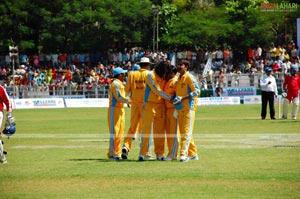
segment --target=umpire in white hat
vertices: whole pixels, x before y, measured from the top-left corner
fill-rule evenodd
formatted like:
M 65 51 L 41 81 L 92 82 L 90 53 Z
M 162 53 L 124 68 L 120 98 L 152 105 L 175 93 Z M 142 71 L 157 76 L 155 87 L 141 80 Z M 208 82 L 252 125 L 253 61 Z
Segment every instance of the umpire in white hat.
M 266 67 L 265 72 L 265 74 L 261 77 L 260 81 L 260 85 L 262 90 L 262 101 L 261 118 L 263 121 L 266 117 L 267 111 L 267 106 L 269 102 L 270 115 L 270 119 L 276 119 L 275 116 L 274 99 L 278 94 L 276 81 L 274 77 L 273 75 L 272 77 L 272 68 L 270 67 Z

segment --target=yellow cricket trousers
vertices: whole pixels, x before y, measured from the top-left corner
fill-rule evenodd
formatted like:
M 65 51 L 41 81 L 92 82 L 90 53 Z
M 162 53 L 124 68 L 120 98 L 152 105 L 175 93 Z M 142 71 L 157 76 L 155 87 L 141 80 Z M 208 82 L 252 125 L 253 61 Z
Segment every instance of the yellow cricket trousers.
M 140 156 L 146 157 L 148 153 L 150 150 L 152 144 L 151 141 L 151 136 L 153 136 L 154 144 L 154 151 L 156 155 L 156 157 L 165 155 L 164 154 L 165 136 L 165 107 L 163 102 L 159 103 L 154 103 L 148 102 L 145 106 L 144 108 L 143 115 L 144 126 L 141 137 L 140 150 Z
M 125 112 L 124 108 L 116 107 L 109 107 L 108 112 L 108 123 L 110 135 L 109 140 L 109 144 L 108 155 L 107 153 L 108 158 L 113 157 L 121 157 L 121 144 L 122 138 L 125 128 Z
M 142 115 L 142 104 L 134 103 L 136 104 L 132 104 L 131 108 L 130 123 L 131 124 L 130 128 L 129 128 L 126 136 L 124 139 L 124 144 L 123 144 L 130 152 L 132 143 L 133 137 L 134 137 L 138 127 L 141 128 L 142 128 L 142 124 L 143 125 L 141 121 Z
M 178 123 L 180 134 L 180 156 L 192 156 L 197 154 L 197 148 L 195 144 L 194 145 L 194 140 L 192 134 L 193 129 L 194 125 L 195 111 L 193 110 L 178 110 Z
M 178 146 L 179 141 L 178 138 L 178 132 L 177 128 L 178 128 L 177 124 L 177 120 L 174 116 L 174 113 L 175 109 L 173 108 L 167 108 L 166 110 L 165 127 L 167 140 L 168 152 L 167 158 L 168 157 L 175 159 L 177 158 Z

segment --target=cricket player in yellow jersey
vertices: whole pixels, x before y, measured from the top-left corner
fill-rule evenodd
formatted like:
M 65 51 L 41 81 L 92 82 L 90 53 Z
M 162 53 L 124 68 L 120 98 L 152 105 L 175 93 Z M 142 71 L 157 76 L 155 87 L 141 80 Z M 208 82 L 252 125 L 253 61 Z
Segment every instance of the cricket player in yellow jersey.
M 151 142 L 149 142 L 151 135 L 153 135 L 154 145 L 154 151 L 156 155 L 157 160 L 163 160 L 164 158 L 165 130 L 165 107 L 164 103 L 163 98 L 167 100 L 172 100 L 173 96 L 167 95 L 163 90 L 165 83 L 164 77 L 166 72 L 167 62 L 160 62 L 155 66 L 154 70 L 149 72 L 146 79 L 146 88 L 144 98 L 143 113 L 143 117 L 144 125 L 141 137 L 139 161 L 143 161 L 147 159 L 146 155 L 149 150 L 151 146 Z
M 111 85 L 110 93 L 109 98 L 108 119 L 109 133 L 110 131 L 109 143 L 108 158 L 114 160 L 119 160 L 121 157 L 121 141 L 125 128 L 125 116 L 124 103 L 130 103 L 130 99 L 125 97 L 125 92 L 123 83 L 127 70 L 123 70 L 122 68 L 118 67 L 114 69 L 113 70 L 112 74 L 114 79 Z
M 175 107 L 174 109 L 173 101 L 168 100 L 164 100 L 166 109 L 165 127 L 165 131 L 167 140 L 168 153 L 166 158 L 163 159 L 166 161 L 175 160 L 177 159 L 178 145 L 179 141 L 177 127 L 178 129 L 177 123 L 177 119 L 174 115 Z M 178 76 L 176 76 L 177 70 L 177 68 L 173 65 L 169 64 L 167 68 L 166 79 L 166 83 L 164 87 L 164 93 L 165 91 L 168 95 L 175 96 L 176 82 L 178 78 Z
M 174 100 L 174 105 L 178 113 L 178 124 L 181 138 L 180 143 L 180 162 L 186 162 L 190 160 L 198 160 L 197 149 L 192 134 L 193 129 L 194 125 L 195 112 L 197 107 L 197 99 L 200 94 L 200 91 L 198 83 L 192 74 L 191 75 L 188 71 L 190 64 L 188 60 L 182 60 L 176 70 L 180 73 L 180 75 L 176 84 L 176 96 Z
M 133 138 L 133 140 L 139 140 L 141 134 L 142 128 L 142 118 L 140 118 L 140 121 L 138 125 L 137 130 Z M 132 71 L 136 71 L 140 69 L 141 68 L 140 65 L 136 64 L 135 64 L 132 69 Z
M 128 153 L 131 149 L 132 141 L 135 136 L 135 134 L 139 125 L 142 125 L 142 112 L 144 100 L 144 95 L 146 88 L 145 80 L 150 68 L 150 62 L 149 58 L 145 57 L 142 57 L 139 64 L 141 68 L 139 70 L 130 72 L 128 76 L 127 83 L 125 87 L 125 90 L 126 94 L 131 96 L 131 100 L 132 104 L 131 106 L 130 123 L 130 127 L 128 130 L 126 137 L 125 136 L 124 141 L 122 149 L 122 159 L 127 159 L 128 157 Z M 142 128 L 142 126 L 141 127 L 138 128 Z

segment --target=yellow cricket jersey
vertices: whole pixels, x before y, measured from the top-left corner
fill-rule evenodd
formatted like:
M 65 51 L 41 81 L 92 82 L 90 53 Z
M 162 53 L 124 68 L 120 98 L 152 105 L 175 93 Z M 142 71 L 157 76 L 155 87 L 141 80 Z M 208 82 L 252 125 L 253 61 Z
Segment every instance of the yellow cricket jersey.
M 169 95 L 171 96 L 175 96 L 176 84 L 176 80 L 177 82 L 178 78 L 179 77 L 175 76 L 173 78 L 167 81 L 164 87 L 164 92 Z M 166 108 L 174 108 L 173 102 L 169 100 L 165 100 L 165 104 Z
M 148 70 L 142 68 L 137 71 L 133 71 L 129 73 L 127 83 L 125 87 L 125 91 L 127 95 L 131 95 L 131 101 L 134 103 L 143 103 L 144 101 L 144 95 L 146 87 L 145 80 L 148 73 Z
M 280 56 L 283 52 L 282 48 L 276 48 L 275 55 L 276 57 Z
M 270 53 L 271 58 L 272 57 L 276 57 L 276 54 L 277 48 L 273 47 L 275 48 L 270 49 L 270 52 L 269 50 Z
M 183 108 L 179 110 L 195 110 L 197 106 L 198 100 L 198 96 L 200 95 L 200 91 L 198 83 L 193 75 L 188 72 L 185 73 L 185 74 L 178 78 L 178 80 L 176 84 L 176 96 L 185 96 L 189 95 L 191 97 L 186 100 L 182 100 Z
M 146 80 L 146 89 L 144 95 L 144 103 L 149 103 L 147 102 L 154 103 L 161 103 L 163 99 L 170 100 L 172 99 L 172 96 L 169 95 L 164 92 L 163 89 L 165 85 L 165 80 L 157 75 L 155 71 L 151 71 L 149 72 L 148 72 Z
M 118 79 L 114 79 L 111 85 L 109 100 L 109 106 L 113 107 L 117 107 L 122 108 L 124 107 L 124 103 L 129 103 L 129 99 L 125 97 L 125 92 L 123 83 Z

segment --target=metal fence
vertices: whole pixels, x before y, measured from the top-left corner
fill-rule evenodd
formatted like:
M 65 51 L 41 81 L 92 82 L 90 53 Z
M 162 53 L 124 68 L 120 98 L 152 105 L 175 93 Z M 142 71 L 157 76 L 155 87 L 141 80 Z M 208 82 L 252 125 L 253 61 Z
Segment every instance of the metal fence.
M 44 86 L 46 85 L 33 86 L 27 85 L 29 86 L 23 86 L 7 87 L 6 89 L 9 95 L 10 96 L 14 98 L 40 98 L 49 97 L 68 96 L 74 98 L 108 98 L 109 95 L 110 85 L 94 85 L 90 88 L 88 88 L 85 84 L 81 85 L 75 86 L 71 84 L 68 84 L 63 86 L 57 87 L 52 85 Z
M 48 97 L 67 96 L 75 98 L 108 98 L 109 95 L 110 85 L 90 85 L 86 84 L 78 85 L 71 83 L 59 86 L 55 85 L 48 85 L 44 84 L 40 85 L 26 86 L 14 86 L 5 87 L 9 95 L 14 98 L 39 98 Z M 222 87 L 246 87 L 253 86 L 260 90 L 259 81 L 261 75 L 257 74 L 241 74 L 237 77 L 233 77 L 226 74 L 224 79 L 222 83 Z M 201 90 L 214 90 L 220 82 L 219 81 L 218 76 L 212 76 L 209 82 L 197 75 L 195 75 L 198 80 Z M 284 78 L 284 74 L 279 73 L 275 75 L 277 82 L 278 89 L 280 89 L 282 86 Z

